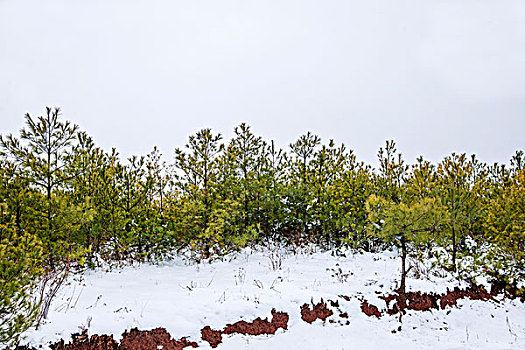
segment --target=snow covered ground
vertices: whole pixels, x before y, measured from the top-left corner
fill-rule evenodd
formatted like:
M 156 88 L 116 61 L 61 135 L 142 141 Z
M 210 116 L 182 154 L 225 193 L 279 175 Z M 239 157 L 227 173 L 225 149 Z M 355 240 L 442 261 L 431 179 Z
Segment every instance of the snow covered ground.
M 399 324 L 398 316 L 369 317 L 361 312 L 359 298 L 364 297 L 371 303 L 381 308 L 386 304 L 377 297 L 394 289 L 399 276 L 399 260 L 395 252 L 339 255 L 329 252 L 311 252 L 294 253 L 265 249 L 256 250 L 246 249 L 241 252 L 227 256 L 223 261 L 198 264 L 181 257 L 155 265 L 145 264 L 109 270 L 100 269 L 71 277 L 52 304 L 48 320 L 40 329 L 27 331 L 25 342 L 35 346 L 48 344 L 63 338 L 68 341 L 72 333 L 88 327 L 89 334 L 113 334 L 118 340 L 124 331 L 137 326 L 141 331 L 164 326 L 174 339 L 186 336 L 198 343 L 200 348 L 210 348 L 208 344 L 200 339 L 200 330 L 207 325 L 214 329 L 221 329 L 227 324 L 242 320 L 250 321 L 258 317 L 271 317 L 271 308 L 289 313 L 288 331 L 278 330 L 274 336 L 258 336 L 230 335 L 225 337 L 219 348 L 230 349 L 388 349 L 525 349 L 525 305 L 517 300 L 487 301 L 459 300 L 458 307 L 428 312 L 408 311 Z M 348 313 L 350 325 L 343 325 L 336 309 L 331 317 L 336 323 L 317 321 L 309 325 L 300 319 L 300 306 L 311 301 L 318 302 L 321 298 L 339 301 L 340 309 Z M 408 290 L 436 291 L 440 293 L 459 284 L 451 277 L 441 278 L 430 275 L 421 279 L 408 278 Z M 351 296 L 348 302 L 339 295 Z

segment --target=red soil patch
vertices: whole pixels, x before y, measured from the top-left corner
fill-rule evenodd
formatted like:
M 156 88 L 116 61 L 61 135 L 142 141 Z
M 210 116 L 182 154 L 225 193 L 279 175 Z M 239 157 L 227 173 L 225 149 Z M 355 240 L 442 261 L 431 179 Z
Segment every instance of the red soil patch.
M 511 284 L 504 280 L 504 277 L 500 276 L 495 278 L 491 285 L 491 289 L 490 294 L 495 295 L 502 293 L 507 297 L 513 299 L 520 298 L 521 302 L 525 302 L 525 290 L 523 289 L 520 290 L 515 282 Z
M 180 350 L 189 347 L 197 348 L 197 343 L 187 341 L 185 337 L 178 341 L 171 338 L 170 334 L 163 328 L 159 328 L 148 331 L 140 331 L 134 327 L 128 334 L 127 330 L 123 335 L 120 345 L 120 350 L 157 350 L 161 345 L 163 350 Z
M 440 296 L 440 305 L 443 310 L 447 306 L 453 306 L 457 305 L 457 300 L 464 298 L 469 298 L 473 300 L 489 300 L 499 293 L 494 290 L 495 294 L 489 293 L 483 288 L 477 286 L 473 286 L 462 290 L 456 287 L 450 292 L 447 288 L 447 293 Z
M 178 340 L 172 339 L 169 333 L 163 328 L 159 328 L 148 331 L 140 331 L 135 328 L 124 332 L 120 344 L 113 339 L 113 336 L 101 335 L 93 335 L 89 338 L 86 331 L 80 334 L 73 334 L 71 343 L 65 345 L 64 340 L 49 346 L 54 350 L 158 350 L 160 347 L 163 350 L 180 350 L 189 347 L 198 348 L 198 343 L 188 341 L 185 337 Z M 278 312 L 272 308 L 272 320 L 257 318 L 252 322 L 240 321 L 233 324 L 229 324 L 221 331 L 214 330 L 207 326 L 201 330 L 201 335 L 202 339 L 208 342 L 212 348 L 217 347 L 222 341 L 222 334 L 234 334 L 236 333 L 248 335 L 275 334 L 278 329 L 281 328 L 286 330 L 289 318 L 288 314 L 283 312 Z M 28 346 L 19 346 L 16 350 L 36 350 Z
M 72 334 L 72 342 L 67 344 L 64 343 L 64 340 L 50 346 L 51 349 L 56 350 L 118 350 L 119 346 L 117 342 L 113 338 L 113 336 L 103 335 L 93 335 L 89 339 L 86 330 L 82 333 L 78 334 Z
M 406 297 L 407 303 L 407 308 L 409 309 L 421 311 L 425 311 L 429 310 L 433 308 L 437 308 L 437 297 L 433 294 L 426 293 L 422 293 L 420 291 L 416 292 L 411 292 L 409 296 Z
M 401 294 L 395 294 L 379 297 L 386 302 L 388 308 L 391 301 L 395 300 L 396 302 L 393 307 L 387 310 L 387 313 L 391 314 L 395 314 L 401 310 L 408 309 L 420 311 L 427 311 L 431 309 L 438 309 L 437 301 L 440 297 L 433 293 L 422 293 L 420 291 L 416 292 L 407 292 L 404 296 Z
M 395 314 L 403 310 L 407 309 L 419 311 L 427 311 L 433 309 L 443 309 L 448 306 L 453 306 L 457 305 L 457 299 L 468 298 L 472 300 L 489 300 L 494 297 L 482 288 L 474 286 L 462 290 L 456 287 L 453 291 L 447 291 L 447 293 L 442 294 L 415 292 L 408 292 L 404 295 L 400 294 L 394 294 L 382 297 L 385 301 L 387 305 L 387 313 L 391 315 Z M 394 300 L 395 302 L 392 308 L 389 307 L 390 302 Z
M 459 288 L 455 287 L 453 291 L 449 291 L 445 294 L 440 297 L 440 307 L 443 309 L 448 306 L 456 306 L 457 304 L 457 300 L 462 298 L 465 296 L 464 291 L 460 290 Z
M 491 300 L 497 295 L 501 293 L 512 299 L 519 298 L 525 303 L 525 296 L 517 288 L 500 283 L 493 283 L 490 294 L 482 287 L 474 285 L 465 289 L 456 288 L 443 294 L 415 292 L 408 292 L 404 294 L 396 293 L 379 297 L 386 302 L 386 309 L 382 311 L 377 306 L 369 304 L 367 300 L 362 299 L 361 308 L 362 312 L 369 316 L 381 317 L 384 312 L 393 315 L 399 313 L 404 313 L 406 309 L 421 311 L 427 311 L 433 309 L 443 309 L 449 306 L 456 306 L 459 299 L 466 298 L 473 300 Z M 189 347 L 198 348 L 197 343 L 188 341 L 185 337 L 178 340 L 172 339 L 169 333 L 163 328 L 159 328 L 148 331 L 140 331 L 136 328 L 124 333 L 120 344 L 109 335 L 93 335 L 89 338 L 86 331 L 79 334 L 73 334 L 71 343 L 65 344 L 64 340 L 49 346 L 54 350 L 157 350 L 160 346 L 164 350 L 177 350 Z M 216 348 L 222 341 L 222 336 L 230 334 L 258 335 L 267 334 L 275 334 L 279 328 L 286 330 L 289 319 L 288 313 L 278 312 L 272 309 L 272 320 L 258 318 L 251 322 L 239 321 L 233 324 L 228 324 L 222 331 L 214 330 L 207 326 L 201 330 L 201 338 L 209 343 L 212 348 Z M 328 308 L 326 303 L 322 300 L 317 304 L 312 303 L 312 309 L 308 303 L 301 306 L 301 317 L 305 322 L 312 323 L 319 318 L 324 321 L 334 313 Z M 340 317 L 348 320 L 348 314 L 339 309 L 339 301 L 329 301 L 331 306 L 337 308 Z M 16 350 L 35 350 L 28 346 L 18 346 Z M 347 301 L 351 300 L 350 296 L 340 295 L 338 296 Z M 350 321 L 346 321 L 347 326 Z M 330 322 L 335 323 L 332 319 Z
M 113 339 L 113 336 L 103 335 L 93 335 L 89 338 L 86 331 L 80 334 L 73 334 L 71 343 L 65 344 L 63 340 L 49 347 L 53 350 L 157 350 L 160 345 L 163 350 L 181 350 L 187 347 L 197 348 L 197 343 L 193 342 L 189 342 L 185 337 L 180 340 L 172 339 L 169 333 L 163 328 L 159 328 L 148 331 L 140 331 L 136 328 L 129 331 L 125 331 L 121 342 L 119 343 Z M 29 347 L 18 348 L 21 349 L 29 350 Z
M 222 335 L 235 334 L 253 335 L 274 334 L 279 328 L 286 329 L 289 318 L 288 314 L 282 312 L 278 312 L 274 309 L 272 309 L 272 321 L 265 319 L 258 318 L 251 322 L 239 321 L 233 324 L 229 324 L 221 331 L 214 330 L 207 326 L 201 330 L 201 338 L 209 343 L 212 348 L 217 347 L 222 341 Z
M 326 307 L 326 303 L 322 300 L 317 304 L 312 304 L 312 310 L 310 310 L 310 306 L 308 304 L 304 304 L 301 308 L 301 317 L 305 322 L 309 323 L 313 323 L 315 320 L 320 319 L 324 321 L 334 313 Z
M 406 309 L 421 311 L 427 311 L 433 309 L 443 309 L 448 306 L 453 306 L 457 305 L 457 300 L 467 298 L 474 300 L 491 300 L 503 289 L 493 287 L 490 294 L 482 287 L 473 285 L 465 289 L 454 288 L 454 290 L 442 294 L 415 292 L 408 292 L 403 295 L 398 293 L 379 297 L 386 302 L 386 308 L 385 312 L 392 315 L 402 312 Z M 369 316 L 375 315 L 380 318 L 381 312 L 377 307 L 369 304 L 365 299 L 361 307 L 362 311 Z M 391 301 L 394 301 L 394 305 L 390 306 Z M 513 297 L 509 292 L 508 296 Z
M 266 319 L 257 318 L 253 322 L 249 323 L 245 321 L 241 321 L 237 322 L 232 325 L 227 325 L 223 331 L 223 334 L 231 334 L 238 333 L 246 335 L 250 335 L 273 334 L 280 328 L 287 330 L 287 325 L 289 318 L 288 314 L 280 312 L 276 312 L 274 308 L 271 313 L 272 313 L 272 320 L 271 322 Z
M 381 313 L 377 307 L 368 303 L 367 300 L 363 300 L 361 305 L 361 309 L 363 313 L 364 313 L 368 316 L 375 316 L 379 318 L 380 318 L 382 314 Z
M 212 348 L 216 348 L 222 341 L 222 332 L 220 331 L 214 330 L 209 326 L 205 326 L 201 331 L 201 338 L 209 343 Z

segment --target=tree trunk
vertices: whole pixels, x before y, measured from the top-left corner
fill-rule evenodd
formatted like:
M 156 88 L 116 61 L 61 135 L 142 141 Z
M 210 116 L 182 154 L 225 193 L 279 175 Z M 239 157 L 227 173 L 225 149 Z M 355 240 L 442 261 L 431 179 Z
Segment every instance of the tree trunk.
M 205 208 L 204 223 L 204 230 L 205 232 L 208 226 L 208 194 L 208 169 L 207 162 L 205 162 L 204 167 L 204 204 Z
M 249 206 L 248 199 L 249 201 L 248 192 L 249 192 L 247 188 L 247 170 L 243 165 L 242 169 L 243 173 L 243 179 L 242 188 L 244 196 L 243 200 L 244 204 L 243 222 L 243 226 L 244 232 L 246 232 L 248 225 L 248 204 Z
M 20 203 L 17 203 L 16 210 L 16 215 L 15 222 L 17 233 L 19 233 L 22 231 L 21 222 L 21 215 L 22 207 Z
M 208 227 L 209 216 L 209 212 L 208 189 L 208 164 L 206 161 L 204 164 L 204 204 L 205 208 L 204 219 L 204 226 L 203 233 L 205 233 Z M 211 245 L 210 247 L 210 242 L 209 238 L 204 238 L 204 256 L 205 258 L 209 258 L 211 254 L 210 251 Z
M 48 234 L 47 245 L 48 253 L 50 257 L 50 261 L 49 262 L 52 269 L 54 269 L 55 258 L 52 244 L 54 240 L 53 237 L 53 227 L 52 216 L 51 195 L 51 186 L 47 186 L 47 197 L 48 205 L 47 209 L 48 229 Z
M 452 271 L 456 272 L 456 240 L 455 227 L 456 226 L 452 225 L 452 266 Z
M 307 201 L 306 194 L 307 196 L 306 181 L 306 170 L 307 160 L 306 156 L 304 157 L 303 158 L 303 174 L 302 195 L 303 195 L 302 202 L 303 200 L 302 206 L 303 226 L 304 236 L 308 236 L 307 214 Z
M 402 258 L 401 280 L 401 282 L 399 290 L 399 294 L 403 296 L 405 295 L 406 287 L 406 258 L 407 254 L 406 243 L 404 235 L 401 238 L 402 254 L 401 258 Z

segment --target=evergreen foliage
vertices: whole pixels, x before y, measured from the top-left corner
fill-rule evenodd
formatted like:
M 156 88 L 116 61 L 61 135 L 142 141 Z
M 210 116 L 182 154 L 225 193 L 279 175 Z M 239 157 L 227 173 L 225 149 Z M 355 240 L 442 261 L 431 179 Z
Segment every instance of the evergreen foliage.
M 516 286 L 520 282 L 525 281 L 525 170 L 521 168 L 517 168 L 515 173 L 510 177 L 508 185 L 490 200 L 485 209 L 485 219 L 483 225 L 485 229 L 485 236 L 489 242 L 493 243 L 487 256 L 485 265 L 495 279 L 501 279 L 505 281 L 507 285 Z
M 401 277 L 399 291 L 401 295 L 405 293 L 405 283 L 407 271 L 406 265 L 406 261 L 410 248 L 416 248 L 423 245 L 433 239 L 435 233 L 439 226 L 443 221 L 443 211 L 438 201 L 432 198 L 409 198 L 399 203 L 379 197 L 373 194 L 367 199 L 366 207 L 371 225 L 370 234 L 382 238 L 388 243 L 392 243 L 401 248 L 401 258 L 402 262 L 401 273 Z
M 525 281 L 525 176 L 523 152 L 519 151 L 512 157 L 509 168 L 498 164 L 488 166 L 473 156 L 453 153 L 435 165 L 419 157 L 414 165 L 407 164 L 391 140 L 378 150 L 378 169 L 358 161 L 353 151 L 330 140 L 325 145 L 320 137 L 308 132 L 284 150 L 258 136 L 244 122 L 235 128 L 233 138 L 223 144 L 223 136 L 205 128 L 190 136 L 184 149 L 176 148 L 174 160 L 164 159 L 156 147 L 149 154 L 122 160 L 115 148 L 107 152 L 96 146 L 92 138 L 71 122 L 62 121 L 59 109 L 46 108 L 45 115 L 38 118 L 25 115 L 26 126 L 18 136 L 0 136 L 1 154 L 0 223 L 1 309 L 0 342 L 16 341 L 19 333 L 35 323 L 38 306 L 30 296 L 44 271 L 52 271 L 60 266 L 75 266 L 86 261 L 91 268 L 102 261 L 117 263 L 161 259 L 190 248 L 197 259 L 212 258 L 255 242 L 266 243 L 276 240 L 293 245 L 312 243 L 325 247 L 344 245 L 368 251 L 398 246 L 402 262 L 400 291 L 404 293 L 408 257 L 422 251 L 437 258 L 436 251 L 445 251 L 447 257 L 443 267 L 457 272 L 459 278 L 481 267 L 492 278 L 522 288 Z
M 20 334 L 28 328 L 36 324 L 39 311 L 39 302 L 33 294 L 37 285 L 37 280 L 41 273 L 41 261 L 42 249 L 41 242 L 32 234 L 22 229 L 26 208 L 26 200 L 13 191 L 18 190 L 23 182 L 19 177 L 13 177 L 13 166 L 4 161 L 0 170 L 0 261 L 0 342 L 9 346 L 15 345 L 20 340 Z M 21 195 L 26 194 L 22 191 Z

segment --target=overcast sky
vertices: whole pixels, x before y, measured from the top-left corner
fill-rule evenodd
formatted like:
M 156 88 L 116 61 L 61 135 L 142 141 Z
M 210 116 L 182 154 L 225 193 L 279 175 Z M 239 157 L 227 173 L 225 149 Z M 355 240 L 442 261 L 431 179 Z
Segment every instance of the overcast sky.
M 108 150 L 115 145 L 124 156 L 146 154 L 157 144 L 170 161 L 174 148 L 184 146 L 189 135 L 202 128 L 209 127 L 229 138 L 234 127 L 243 121 L 251 125 L 255 133 L 284 147 L 308 130 L 321 136 L 326 143 L 331 138 L 354 149 L 360 160 L 375 163 L 377 150 L 388 139 L 394 139 L 407 160 L 413 162 L 419 154 L 435 162 L 453 151 L 475 153 L 487 162 L 506 162 L 516 149 L 525 149 L 525 0 L 256 0 L 0 0 L 0 133 L 17 132 L 23 125 L 23 114 L 40 115 L 46 106 L 61 106 L 65 119 L 72 120 L 93 136 L 97 144 Z

